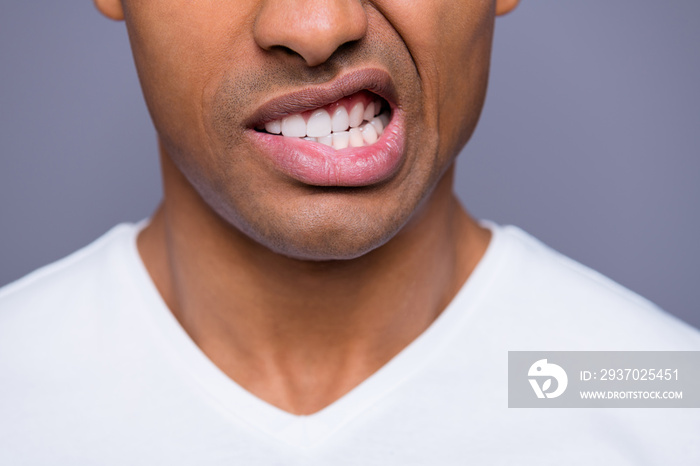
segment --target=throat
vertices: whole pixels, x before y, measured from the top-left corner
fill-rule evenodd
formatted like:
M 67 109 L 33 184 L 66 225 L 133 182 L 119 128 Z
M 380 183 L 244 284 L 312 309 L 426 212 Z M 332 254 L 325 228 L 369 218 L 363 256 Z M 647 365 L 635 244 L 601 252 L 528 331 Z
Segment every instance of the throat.
M 460 208 L 426 209 L 427 216 L 382 247 L 353 260 L 318 262 L 297 260 L 274 253 L 217 217 L 200 210 L 194 219 L 191 211 L 183 208 L 184 202 L 173 203 L 159 209 L 138 238 L 139 251 L 146 267 L 163 299 L 182 327 L 209 359 L 234 381 L 254 395 L 286 411 L 298 414 L 312 414 L 341 397 L 378 370 L 426 330 L 452 299 L 483 253 L 488 242 Z M 467 250 L 458 244 L 472 244 Z

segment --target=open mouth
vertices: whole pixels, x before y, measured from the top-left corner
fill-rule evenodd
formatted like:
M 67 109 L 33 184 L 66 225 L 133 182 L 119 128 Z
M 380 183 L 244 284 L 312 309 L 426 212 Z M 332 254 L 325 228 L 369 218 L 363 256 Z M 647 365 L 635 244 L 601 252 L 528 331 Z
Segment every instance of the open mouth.
M 337 150 L 369 146 L 377 142 L 391 121 L 392 111 L 388 102 L 375 94 L 365 90 L 343 98 L 330 104 L 311 110 L 287 115 L 279 119 L 269 121 L 256 125 L 256 131 L 287 138 L 301 139 L 330 146 Z
M 279 173 L 307 185 L 352 187 L 369 186 L 386 181 L 396 174 L 405 161 L 405 114 L 400 105 L 396 89 L 389 74 L 381 69 L 365 68 L 347 72 L 326 83 L 302 88 L 267 101 L 245 120 L 246 136 L 261 158 Z

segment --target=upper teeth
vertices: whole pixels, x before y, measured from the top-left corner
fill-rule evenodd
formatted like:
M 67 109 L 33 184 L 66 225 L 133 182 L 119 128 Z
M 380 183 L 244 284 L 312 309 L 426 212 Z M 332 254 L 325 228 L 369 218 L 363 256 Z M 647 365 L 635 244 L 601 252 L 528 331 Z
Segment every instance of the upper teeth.
M 366 106 L 361 102 L 356 102 L 348 113 L 344 105 L 340 105 L 334 110 L 332 115 L 325 109 L 319 109 L 312 112 L 307 122 L 300 113 L 287 116 L 279 120 L 275 120 L 265 124 L 265 130 L 269 133 L 282 135 L 288 137 L 302 138 L 332 146 L 336 149 L 342 149 L 349 146 L 356 147 L 373 144 L 381 135 L 389 122 L 389 111 L 382 112 L 381 102 L 371 102 Z

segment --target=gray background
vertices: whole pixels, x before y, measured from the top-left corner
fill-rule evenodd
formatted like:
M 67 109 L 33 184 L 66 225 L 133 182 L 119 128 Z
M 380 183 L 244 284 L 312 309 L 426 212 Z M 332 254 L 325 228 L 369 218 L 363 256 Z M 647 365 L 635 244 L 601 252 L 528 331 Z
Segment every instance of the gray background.
M 524 0 L 516 12 L 497 21 L 490 91 L 481 123 L 458 163 L 458 192 L 473 215 L 503 223 L 516 224 L 557 249 L 617 280 L 695 326 L 700 326 L 699 297 L 700 162 L 698 158 L 700 143 L 700 3 L 696 0 L 580 0 L 576 2 Z M 0 28 L 0 285 L 5 284 L 88 243 L 118 222 L 139 220 L 149 215 L 161 195 L 154 132 L 142 100 L 123 25 L 100 18 L 89 0 L 64 2 L 3 0 Z

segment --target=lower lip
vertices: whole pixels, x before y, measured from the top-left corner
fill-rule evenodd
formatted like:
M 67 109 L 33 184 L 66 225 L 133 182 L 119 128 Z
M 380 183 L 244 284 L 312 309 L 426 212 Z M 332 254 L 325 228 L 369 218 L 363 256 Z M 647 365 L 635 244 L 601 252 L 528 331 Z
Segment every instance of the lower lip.
M 298 138 L 290 138 L 251 130 L 247 131 L 253 142 L 281 173 L 306 184 L 316 186 L 358 187 L 374 185 L 386 181 L 398 171 L 404 159 L 404 126 L 400 111 L 393 109 L 392 119 L 379 140 L 369 146 L 336 150 L 332 147 Z

